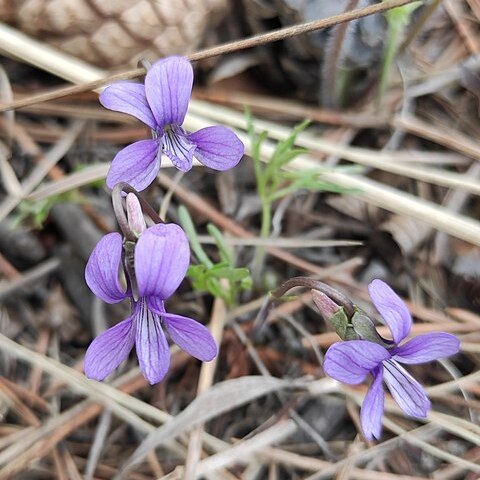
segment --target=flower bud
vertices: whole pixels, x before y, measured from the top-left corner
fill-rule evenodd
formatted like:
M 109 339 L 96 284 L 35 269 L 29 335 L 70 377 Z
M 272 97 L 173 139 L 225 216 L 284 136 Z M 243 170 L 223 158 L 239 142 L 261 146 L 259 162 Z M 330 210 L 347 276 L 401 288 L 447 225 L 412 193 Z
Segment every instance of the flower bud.
M 320 313 L 327 320 L 334 316 L 341 307 L 338 305 L 325 294 L 317 290 L 312 290 L 312 298 Z
M 130 228 L 135 234 L 138 238 L 146 229 L 146 224 L 141 207 L 140 203 L 136 195 L 132 193 L 128 193 L 126 200 L 126 205 L 128 224 Z
M 327 295 L 317 290 L 312 290 L 312 297 L 315 304 L 323 318 L 332 323 L 337 334 L 344 340 L 345 337 L 349 321 L 344 308 L 338 305 Z

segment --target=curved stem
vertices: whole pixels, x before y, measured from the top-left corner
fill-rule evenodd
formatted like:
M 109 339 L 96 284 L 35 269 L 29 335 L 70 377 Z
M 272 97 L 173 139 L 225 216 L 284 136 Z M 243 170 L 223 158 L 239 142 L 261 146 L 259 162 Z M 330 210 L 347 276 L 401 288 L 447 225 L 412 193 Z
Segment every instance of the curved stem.
M 345 311 L 348 317 L 352 317 L 355 312 L 354 304 L 343 294 L 337 290 L 322 282 L 308 277 L 295 277 L 289 280 L 288 280 L 270 294 L 273 300 L 280 298 L 291 289 L 297 287 L 306 287 L 310 289 L 317 290 L 323 293 L 332 299 L 336 303 L 345 308 Z
M 251 336 L 256 337 L 262 329 L 275 302 L 288 292 L 291 289 L 297 287 L 306 287 L 310 289 L 317 290 L 325 294 L 340 306 L 344 306 L 345 313 L 350 320 L 354 316 L 355 310 L 354 304 L 343 294 L 337 290 L 318 280 L 313 279 L 309 277 L 295 277 L 285 282 L 275 290 L 271 292 L 258 312 L 255 322 L 255 326 Z
M 139 200 L 142 207 L 142 211 L 148 215 L 155 224 L 164 223 L 164 222 L 154 209 L 141 195 L 141 194 L 128 184 L 129 183 L 122 182 L 120 184 L 123 191 L 127 193 L 132 193 L 136 195 Z
M 138 191 L 137 191 L 126 182 L 119 182 L 114 187 L 112 191 L 112 203 L 116 218 L 124 237 L 129 241 L 135 242 L 137 238 L 133 231 L 129 227 L 123 203 L 122 192 L 134 194 L 138 199 L 142 207 L 142 211 L 148 215 L 155 224 L 164 223 L 163 221 L 149 203 L 142 197 Z
M 130 241 L 135 242 L 136 238 L 134 233 L 129 226 L 127 217 L 124 209 L 122 196 L 123 186 L 123 182 L 115 185 L 112 191 L 112 203 L 115 215 L 119 226 L 126 240 Z

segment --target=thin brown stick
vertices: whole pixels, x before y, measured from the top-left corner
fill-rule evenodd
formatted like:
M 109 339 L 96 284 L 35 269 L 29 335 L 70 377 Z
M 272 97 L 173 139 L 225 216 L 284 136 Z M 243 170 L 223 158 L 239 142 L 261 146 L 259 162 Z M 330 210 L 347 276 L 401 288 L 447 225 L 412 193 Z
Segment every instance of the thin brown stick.
M 467 15 L 466 10 L 460 2 L 449 0 L 445 0 L 442 4 L 454 23 L 460 35 L 463 39 L 466 47 L 471 54 L 478 55 L 480 51 L 480 42 L 478 41 L 478 37 L 474 31 L 473 26 L 467 19 Z
M 49 346 L 50 340 L 50 336 L 51 332 L 48 327 L 42 327 L 40 330 L 35 348 L 36 351 L 43 354 L 46 354 Z M 43 371 L 43 369 L 37 365 L 34 365 L 30 373 L 29 383 L 30 387 L 30 392 L 34 394 L 38 394 L 40 388 Z
M 51 453 L 54 468 L 57 475 L 57 480 L 68 480 L 68 478 L 63 461 L 59 453 L 58 448 L 54 448 Z
M 348 23 L 344 23 L 335 28 L 330 46 L 326 50 L 323 68 L 323 76 L 322 103 L 329 107 L 336 107 L 339 101 L 341 93 L 337 87 L 338 83 L 337 81 L 339 68 L 339 61 L 341 52 L 348 26 Z M 348 11 L 357 6 L 359 0 L 350 0 L 344 11 Z
M 221 55 L 281 40 L 357 19 L 394 8 L 402 6 L 413 2 L 415 0 L 387 0 L 368 7 L 347 12 L 326 18 L 289 27 L 258 35 L 242 40 L 227 43 L 191 54 L 186 57 L 192 61 L 196 61 Z M 104 85 L 115 81 L 135 78 L 145 74 L 145 68 L 137 68 L 79 85 L 62 88 L 32 96 L 2 105 L 0 105 L 0 112 L 16 109 L 29 105 L 47 101 L 90 90 L 94 90 Z
M 412 116 L 402 117 L 398 117 L 393 120 L 392 125 L 402 130 L 437 143 L 444 146 L 449 149 L 457 151 L 471 158 L 480 160 L 480 149 L 477 143 L 465 135 L 457 131 L 438 126 L 433 125 Z
M 10 388 L 18 397 L 26 402 L 29 406 L 41 411 L 43 413 L 48 413 L 50 408 L 48 403 L 41 397 L 37 394 L 18 384 L 4 377 L 0 377 L 0 382 L 2 382 Z M 2 449 L 2 445 L 0 443 L 0 450 Z M 2 436 L 2 441 L 4 438 Z
M 15 280 L 20 279 L 22 275 L 0 252 L 0 274 L 4 275 L 8 280 Z
M 24 404 L 21 400 L 9 386 L 5 383 L 0 376 L 0 397 L 4 403 L 14 410 L 19 417 L 28 425 L 37 427 L 40 425 L 40 421 L 31 409 Z

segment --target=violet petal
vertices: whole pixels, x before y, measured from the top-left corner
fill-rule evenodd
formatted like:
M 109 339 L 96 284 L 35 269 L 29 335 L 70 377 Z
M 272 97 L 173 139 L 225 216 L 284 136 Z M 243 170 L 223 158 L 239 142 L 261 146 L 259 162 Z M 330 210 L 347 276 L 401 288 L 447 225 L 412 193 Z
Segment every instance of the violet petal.
M 370 296 L 376 308 L 391 331 L 394 342 L 398 344 L 402 340 L 407 337 L 410 331 L 412 323 L 412 317 L 406 305 L 400 297 L 384 282 L 376 278 L 369 284 L 368 288 Z
M 127 358 L 134 344 L 135 339 L 132 320 L 131 317 L 108 329 L 93 340 L 86 352 L 84 363 L 86 377 L 100 381 L 106 377 L 115 369 L 119 366 L 121 362 Z
M 135 117 L 147 125 L 155 131 L 157 125 L 154 117 L 146 98 L 144 85 L 139 83 L 129 82 L 119 82 L 106 87 L 99 97 L 100 102 L 105 108 L 131 115 Z
M 127 296 L 121 287 L 119 280 L 119 270 L 122 252 L 122 238 L 119 233 L 115 232 L 106 235 L 99 241 L 92 252 L 86 265 L 85 276 L 86 283 L 95 295 L 108 303 L 118 303 Z
M 141 299 L 136 308 L 134 315 L 136 327 L 136 349 L 141 371 L 150 384 L 154 384 L 160 382 L 164 377 L 168 370 L 170 361 L 170 354 L 167 340 L 161 326 L 160 317 L 149 310 L 145 299 Z
M 147 72 L 145 82 L 146 97 L 157 123 L 160 127 L 164 127 L 168 125 L 182 125 L 186 114 L 191 94 L 193 83 L 193 69 L 189 61 L 183 57 L 173 56 L 161 60 L 155 63 Z
M 182 349 L 194 357 L 202 361 L 210 361 L 214 359 L 219 351 L 216 342 L 207 327 L 190 318 L 178 315 L 166 313 L 162 315 L 162 319 L 165 325 L 166 329 L 172 340 L 175 343 Z
M 367 440 L 371 440 L 374 438 L 379 439 L 382 431 L 382 418 L 384 410 L 384 393 L 382 381 L 383 379 L 383 366 L 380 365 L 372 371 L 373 381 L 366 395 L 361 408 L 361 422 L 363 434 Z
M 113 160 L 107 175 L 106 182 L 108 187 L 112 189 L 118 182 L 126 182 L 139 191 L 143 190 L 149 186 L 155 179 L 160 168 L 161 158 L 159 140 L 148 139 L 136 142 L 119 151 Z
M 360 383 L 366 378 L 367 374 L 375 368 L 384 360 L 390 358 L 389 352 L 383 347 L 379 345 L 368 341 L 360 340 L 354 340 L 335 343 L 331 346 L 326 353 L 323 365 L 324 371 L 331 377 L 342 382 L 349 384 L 356 384 Z
M 181 171 L 186 172 L 192 168 L 193 157 L 196 150 L 196 145 L 190 141 L 184 130 L 181 127 L 173 126 L 169 128 L 165 128 L 163 139 L 163 149 L 165 153 L 170 159 L 175 167 Z
M 210 168 L 221 171 L 227 170 L 236 166 L 243 156 L 245 147 L 242 142 L 233 131 L 223 126 L 212 126 L 201 129 L 189 135 L 189 140 L 197 145 L 194 155 L 202 164 Z
M 430 402 L 422 386 L 399 364 L 393 360 L 388 360 L 383 363 L 384 367 L 384 377 L 386 382 L 393 397 L 404 412 L 408 415 L 421 418 L 425 418 L 430 407 Z
M 164 307 L 165 302 L 162 298 L 155 296 L 151 296 L 147 297 L 147 304 L 150 310 L 157 314 L 161 317 L 166 313 L 165 306 Z
M 135 269 L 138 288 L 140 296 L 154 296 L 164 300 L 173 294 L 184 278 L 190 261 L 190 251 L 188 241 L 184 231 L 177 224 L 158 224 L 149 228 L 140 236 L 135 249 Z
M 410 340 L 398 348 L 395 352 L 393 358 L 399 362 L 407 364 L 419 364 L 450 356 L 458 353 L 460 346 L 460 342 L 457 337 L 451 334 L 442 332 L 436 332 L 417 336 Z

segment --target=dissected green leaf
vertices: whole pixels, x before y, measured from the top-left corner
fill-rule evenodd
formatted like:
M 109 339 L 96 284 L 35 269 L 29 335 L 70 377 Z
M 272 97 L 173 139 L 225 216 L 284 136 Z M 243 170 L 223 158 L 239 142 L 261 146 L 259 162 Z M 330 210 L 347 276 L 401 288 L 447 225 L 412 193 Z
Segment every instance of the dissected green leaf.
M 220 230 L 212 224 L 207 225 L 207 229 L 214 238 L 219 252 L 220 262 L 216 263 L 212 262 L 203 249 L 200 243 L 192 220 L 184 206 L 179 208 L 179 215 L 180 221 L 189 238 L 192 249 L 200 262 L 198 265 L 191 265 L 187 271 L 187 275 L 191 280 L 194 289 L 198 291 L 205 291 L 216 297 L 221 298 L 229 305 L 233 305 L 240 292 L 250 289 L 252 284 L 249 270 L 245 268 L 236 268 L 233 264 L 233 255 L 230 251 Z

